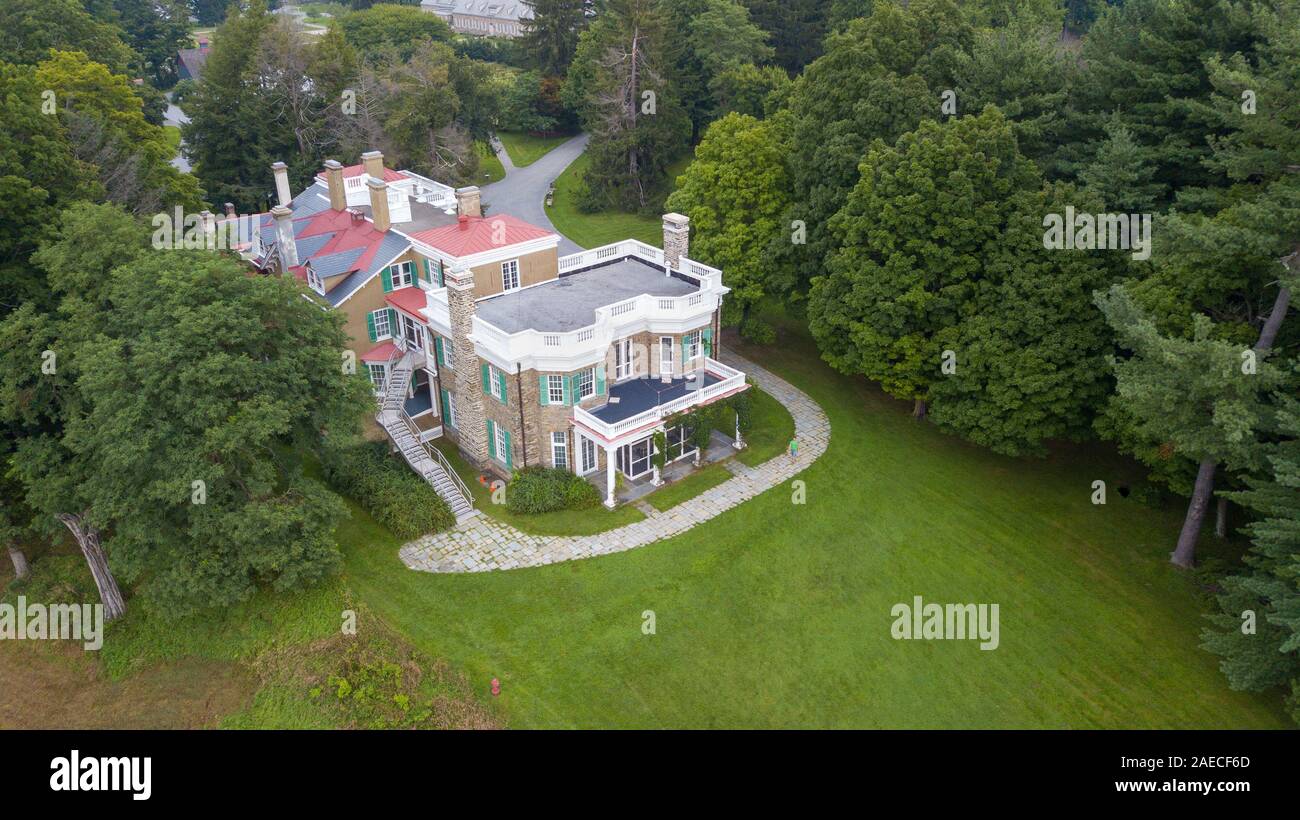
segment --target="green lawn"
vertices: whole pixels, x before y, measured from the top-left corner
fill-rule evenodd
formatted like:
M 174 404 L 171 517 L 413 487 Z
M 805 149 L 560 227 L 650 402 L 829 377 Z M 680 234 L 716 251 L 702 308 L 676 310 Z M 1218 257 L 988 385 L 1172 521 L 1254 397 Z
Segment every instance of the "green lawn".
M 181 129 L 175 126 L 164 126 L 164 131 L 171 151 L 171 155 L 174 156 L 179 152 L 182 138 Z
M 574 135 L 565 135 L 549 137 L 541 137 L 519 132 L 498 132 L 497 136 L 516 167 L 525 167 L 535 162 L 556 147 L 570 139 Z
M 750 386 L 753 404 L 753 419 L 752 429 L 744 438 L 746 447 L 737 454 L 736 459 L 749 466 L 756 466 L 787 451 L 789 441 L 794 434 L 794 422 L 788 411 L 775 399 L 755 386 Z M 765 354 L 759 354 L 758 361 L 762 361 L 766 358 Z M 734 432 L 724 429 L 723 433 L 729 436 Z
M 599 558 L 508 572 L 444 575 L 408 571 L 400 561 L 397 540 L 357 508 L 337 532 L 346 562 L 342 579 L 303 593 L 260 593 L 246 604 L 177 623 L 156 618 L 135 599 L 125 620 L 111 628 L 99 660 L 123 684 L 154 680 L 185 658 L 211 659 L 216 671 L 236 665 L 249 694 L 221 713 L 223 726 L 337 726 L 349 717 L 311 697 L 307 671 L 337 668 L 338 658 L 317 648 L 338 630 L 341 610 L 357 609 L 363 637 L 374 616 L 423 658 L 445 660 L 465 681 L 444 687 L 480 704 L 485 717 L 515 727 L 966 727 L 1244 728 L 1289 726 L 1276 695 L 1233 693 L 1198 640 L 1205 605 L 1189 576 L 1172 569 L 1166 560 L 1181 519 L 1181 509 L 1153 509 L 1114 493 L 1104 507 L 1090 504 L 1091 481 L 1140 484 L 1143 471 L 1098 445 L 1059 448 L 1045 461 L 999 457 L 910 420 L 909 408 L 861 380 L 844 378 L 821 364 L 805 336 L 782 324 L 779 344 L 759 350 L 738 349 L 807 391 L 826 410 L 834 430 L 828 451 L 802 475 L 807 504 L 793 505 L 790 487 L 778 487 L 669 541 Z M 998 603 L 1002 628 L 999 649 L 983 652 L 971 641 L 894 641 L 889 609 L 918 595 L 931 602 Z M 26 594 L 44 600 L 90 595 L 91 581 L 73 547 L 61 555 L 37 557 Z M 175 698 L 149 690 L 147 695 L 113 701 L 115 725 L 154 721 Z M 642 612 L 655 612 L 657 634 L 642 634 Z M 24 668 L 0 662 L 0 684 Z M 493 676 L 504 684 L 499 699 L 485 694 Z M 194 708 L 223 690 L 213 680 Z M 184 682 L 202 683 L 200 664 Z
M 676 481 L 669 483 L 645 497 L 646 501 L 657 510 L 665 511 L 701 493 L 730 479 L 733 475 L 720 463 L 714 463 L 703 467 Z
M 546 210 L 556 230 L 584 248 L 592 248 L 632 238 L 659 247 L 662 243 L 662 224 L 659 216 L 609 211 L 589 214 L 579 211 L 575 203 L 576 189 L 589 165 L 589 158 L 584 152 L 556 179 L 554 204 Z M 689 164 L 693 156 L 688 154 L 673 163 L 669 170 L 669 179 L 674 180 Z
M 504 166 L 488 144 L 483 142 L 475 143 L 479 156 L 479 171 L 476 184 L 485 185 L 504 179 L 505 173 Z
M 503 504 L 492 503 L 492 490 L 479 481 L 479 472 L 467 463 L 454 445 L 448 439 L 437 439 L 433 442 L 446 457 L 471 492 L 475 508 L 524 532 L 541 535 L 591 535 L 643 520 L 645 515 L 632 506 L 626 505 L 610 510 L 602 506 L 584 510 L 564 510 L 530 515 L 513 513 Z

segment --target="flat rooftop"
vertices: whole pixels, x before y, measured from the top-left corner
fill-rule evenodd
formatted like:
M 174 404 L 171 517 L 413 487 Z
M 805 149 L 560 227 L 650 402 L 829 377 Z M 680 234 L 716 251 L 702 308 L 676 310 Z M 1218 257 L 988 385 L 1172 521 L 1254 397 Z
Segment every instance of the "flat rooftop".
M 590 410 L 591 414 L 602 421 L 610 424 L 618 422 L 668 402 L 676 400 L 705 387 L 718 383 L 721 379 L 712 373 L 704 372 L 702 378 L 676 378 L 665 384 L 658 378 L 639 378 L 611 385 L 609 389 L 609 401 L 605 404 Z
M 476 308 L 477 316 L 508 334 L 531 329 L 543 332 L 565 332 L 589 326 L 595 322 L 595 310 L 644 294 L 653 296 L 676 297 L 698 292 L 698 285 L 664 273 L 663 269 L 631 257 L 562 275 L 557 279 L 478 302 Z

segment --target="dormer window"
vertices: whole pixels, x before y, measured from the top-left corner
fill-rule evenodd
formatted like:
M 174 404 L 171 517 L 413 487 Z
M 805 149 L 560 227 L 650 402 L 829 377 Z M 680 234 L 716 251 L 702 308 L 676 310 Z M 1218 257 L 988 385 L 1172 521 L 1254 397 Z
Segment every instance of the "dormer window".
M 323 281 L 311 265 L 309 263 L 306 267 L 307 282 L 309 287 L 320 295 L 324 295 Z
M 414 267 L 413 263 L 409 261 L 405 261 L 392 266 L 392 285 L 394 289 L 411 286 L 414 281 Z

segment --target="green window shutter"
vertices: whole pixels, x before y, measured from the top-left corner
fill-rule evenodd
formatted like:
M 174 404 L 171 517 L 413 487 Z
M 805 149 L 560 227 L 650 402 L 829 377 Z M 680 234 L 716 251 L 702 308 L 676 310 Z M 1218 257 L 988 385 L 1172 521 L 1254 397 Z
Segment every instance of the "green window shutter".
M 509 430 L 504 430 L 503 434 L 505 449 L 505 464 L 508 470 L 512 468 L 512 451 L 511 436 Z
M 391 268 L 384 268 L 381 273 L 381 279 L 383 291 L 385 293 L 390 293 L 393 289 L 391 272 Z
M 421 257 L 421 264 L 420 268 L 421 272 L 421 277 L 423 281 L 427 282 L 431 281 L 429 260 L 425 257 Z
M 683 335 L 681 343 L 683 366 L 689 359 L 689 346 L 686 337 Z
M 447 408 L 449 401 L 448 392 L 444 389 L 440 389 L 439 391 L 440 399 L 439 414 L 445 421 L 447 417 Z
M 391 337 L 396 338 L 398 335 L 397 315 L 395 310 L 388 307 L 387 311 L 389 322 L 389 332 Z
M 444 271 L 442 260 L 437 260 L 437 285 L 441 287 L 445 286 Z
M 437 364 L 441 366 L 445 366 L 443 347 L 443 342 L 440 336 L 434 336 L 435 356 Z
M 712 328 L 706 328 L 702 331 L 703 337 L 703 350 L 705 356 L 711 356 L 712 350 Z
M 491 393 L 491 380 L 489 365 L 484 362 L 481 366 L 481 372 L 483 389 L 485 393 Z
M 500 401 L 504 404 L 508 404 L 508 384 L 506 374 L 502 371 L 498 371 L 498 377 L 500 381 L 501 393 Z
M 605 369 L 603 364 L 595 366 L 595 391 L 596 395 L 605 395 L 606 386 L 605 379 Z
M 547 406 L 549 402 L 549 377 L 545 375 L 538 376 L 540 381 L 539 400 L 541 406 Z
M 370 341 L 375 343 L 377 340 L 377 335 L 375 325 L 375 321 L 374 312 L 367 313 L 367 328 Z
M 495 427 L 492 420 L 487 420 L 486 424 L 487 428 L 488 442 L 488 449 L 490 457 L 495 458 L 497 457 L 496 448 L 495 431 Z
M 575 403 L 573 394 L 572 377 L 567 375 L 563 377 L 562 395 L 563 402 L 567 407 Z

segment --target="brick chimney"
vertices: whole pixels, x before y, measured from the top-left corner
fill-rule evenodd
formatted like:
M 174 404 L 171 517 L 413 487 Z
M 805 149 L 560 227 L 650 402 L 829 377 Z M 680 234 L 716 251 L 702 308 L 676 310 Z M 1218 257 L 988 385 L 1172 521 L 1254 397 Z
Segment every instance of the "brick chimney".
M 382 152 L 376 150 L 372 150 L 361 155 L 364 173 L 372 177 L 380 179 L 384 179 L 384 171 L 383 156 Z
M 325 161 L 326 177 L 331 210 L 342 211 L 347 208 L 345 186 L 342 165 L 338 161 L 331 159 Z
M 475 310 L 474 277 L 472 271 L 461 261 L 457 261 L 444 273 L 452 333 L 453 367 L 458 385 L 465 386 L 453 393 L 458 421 L 459 447 L 477 468 L 482 469 L 487 466 L 486 418 L 483 403 L 483 392 L 476 387 L 481 383 L 480 363 L 474 344 L 469 337 L 472 332 Z
M 663 215 L 662 221 L 663 229 L 663 248 L 665 260 L 666 271 L 679 270 L 680 259 L 687 256 L 689 252 L 689 217 L 676 213 L 668 213 Z
M 371 216 L 375 229 L 381 232 L 387 232 L 392 225 L 389 212 L 387 183 L 381 179 L 368 175 L 366 182 L 369 192 L 371 208 Z
M 290 189 L 287 172 L 287 167 L 285 163 L 277 161 L 271 165 L 274 176 L 277 193 L 278 203 L 281 206 L 288 207 L 292 200 L 292 195 Z
M 281 273 L 287 273 L 290 268 L 297 266 L 299 262 L 292 222 L 292 212 L 289 208 L 277 205 L 269 211 L 275 220 L 278 249 L 281 265 Z
M 467 186 L 455 190 L 458 214 L 462 216 L 475 217 L 481 217 L 480 189 L 476 186 Z

